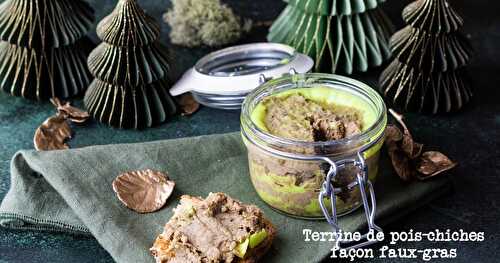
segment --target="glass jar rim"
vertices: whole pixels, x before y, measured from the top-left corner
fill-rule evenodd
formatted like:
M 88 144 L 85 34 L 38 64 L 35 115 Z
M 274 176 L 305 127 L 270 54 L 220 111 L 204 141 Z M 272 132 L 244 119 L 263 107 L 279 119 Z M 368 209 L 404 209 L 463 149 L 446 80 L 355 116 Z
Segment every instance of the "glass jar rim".
M 247 96 L 243 103 L 241 117 L 242 132 L 246 133 L 250 131 L 254 135 L 261 140 L 286 147 L 329 147 L 344 146 L 354 142 L 366 142 L 363 146 L 379 140 L 384 134 L 381 130 L 384 129 L 387 122 L 387 111 L 386 106 L 381 96 L 372 88 L 366 84 L 351 78 L 333 74 L 317 73 L 305 73 L 289 75 L 267 81 Z M 355 93 L 371 103 L 373 107 L 377 109 L 375 122 L 362 132 L 358 134 L 338 140 L 311 142 L 289 139 L 273 135 L 262 129 L 252 120 L 251 116 L 256 105 L 266 97 L 273 94 L 268 94 L 281 86 L 288 85 L 295 85 L 295 88 L 307 88 L 312 84 L 321 84 L 327 87 L 348 90 L 354 95 Z M 336 83 L 329 83 L 325 81 L 332 81 Z
M 251 58 L 258 60 L 262 56 L 275 59 L 287 59 L 287 61 L 292 61 L 298 54 L 294 48 L 280 43 L 270 43 L 264 42 L 262 43 L 255 43 L 239 45 L 225 48 L 208 54 L 203 57 L 195 64 L 194 69 L 201 74 L 216 77 L 230 77 L 263 73 L 268 70 L 285 65 L 283 64 L 277 64 L 263 68 L 259 71 L 243 72 L 243 73 L 220 75 L 211 75 L 213 68 L 223 67 L 227 63 L 234 67 L 238 67 L 242 65 L 237 63 L 245 63 Z

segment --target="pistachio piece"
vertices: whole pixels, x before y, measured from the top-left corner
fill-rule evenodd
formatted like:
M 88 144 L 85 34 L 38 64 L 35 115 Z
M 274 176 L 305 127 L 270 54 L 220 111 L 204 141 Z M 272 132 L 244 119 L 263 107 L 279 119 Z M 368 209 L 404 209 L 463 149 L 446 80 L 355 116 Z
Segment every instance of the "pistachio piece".
M 250 238 L 246 238 L 243 242 L 239 243 L 233 251 L 235 255 L 239 257 L 240 258 L 244 258 L 248 250 L 249 245 L 250 241 L 249 242 Z
M 193 217 L 196 213 L 196 211 L 192 205 L 191 207 L 188 207 L 190 208 L 186 210 L 187 212 L 186 211 L 186 216 L 190 218 L 191 217 Z
M 254 248 L 258 246 L 260 244 L 266 239 L 268 234 L 267 233 L 266 229 L 262 229 L 262 230 L 253 234 L 249 237 L 249 246 L 250 248 Z

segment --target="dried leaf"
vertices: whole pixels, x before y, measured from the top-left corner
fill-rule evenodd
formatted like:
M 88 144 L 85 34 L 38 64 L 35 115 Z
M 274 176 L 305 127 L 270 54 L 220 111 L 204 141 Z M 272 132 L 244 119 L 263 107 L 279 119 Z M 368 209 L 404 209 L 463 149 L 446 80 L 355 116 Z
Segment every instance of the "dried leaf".
M 178 102 L 181 108 L 183 116 L 187 116 L 191 115 L 196 112 L 199 108 L 200 106 L 198 102 L 193 98 L 192 94 L 188 93 L 180 96 Z
M 421 181 L 422 180 L 428 179 L 437 175 L 443 172 L 452 169 L 457 165 L 452 161 L 445 155 L 439 152 L 435 151 L 429 151 L 422 154 L 419 162 L 417 166 L 417 169 L 420 174 L 418 177 Z
M 59 100 L 60 99 L 54 97 L 50 101 L 56 106 L 58 113 L 59 113 L 65 116 L 66 118 L 75 123 L 83 123 L 89 119 L 90 117 L 89 113 L 73 106 L 71 106 L 69 102 L 63 102 Z
M 413 138 L 409 135 L 405 133 L 401 142 L 401 147 L 402 149 L 409 158 L 413 160 L 417 158 L 421 155 L 423 147 L 423 144 L 418 143 L 414 142 Z
M 387 125 L 387 127 L 385 133 L 385 141 L 388 142 L 398 142 L 402 140 L 403 136 L 403 135 L 400 129 L 394 125 Z
M 129 208 L 139 213 L 147 213 L 154 212 L 162 208 L 173 191 L 175 185 L 174 181 L 169 180 L 167 175 L 160 172 L 147 169 L 149 170 L 127 172 L 120 175 L 112 182 L 113 189 L 122 203 Z
M 385 143 L 393 166 L 396 172 L 403 180 L 408 181 L 416 177 L 421 180 L 427 179 L 437 175 L 454 167 L 456 164 L 443 154 L 439 152 L 432 151 L 426 152 L 422 154 L 423 144 L 415 142 L 409 130 L 403 120 L 403 116 L 391 109 L 388 110 L 404 129 L 403 133 L 398 127 L 389 124 L 386 130 L 386 139 Z
M 65 117 L 60 114 L 58 114 L 49 118 L 35 131 L 34 140 L 34 146 L 36 150 L 41 151 L 56 150 L 63 149 L 67 149 L 70 147 L 66 143 L 72 136 L 72 131 Z
M 59 98 L 55 97 L 54 97 L 50 99 L 51 103 L 58 108 L 62 106 L 63 104 Z
M 396 119 L 403 128 L 403 130 L 404 134 L 409 135 L 411 137 L 412 137 L 410 132 L 403 119 L 404 119 L 403 115 L 397 112 L 392 109 L 389 109 L 390 114 Z
M 400 178 L 405 181 L 409 181 L 413 178 L 414 178 L 415 173 L 414 169 L 411 164 L 411 160 L 406 156 L 404 152 L 399 149 L 395 144 L 389 144 L 388 147 L 388 153 L 395 171 Z
M 391 160 L 393 166 L 397 174 L 401 179 L 405 181 L 409 181 L 413 178 L 414 174 L 411 164 L 410 160 L 404 151 L 401 149 L 400 144 L 403 138 L 403 134 L 399 128 L 394 125 L 388 125 L 386 129 L 386 137 L 385 144 L 387 148 L 389 156 Z

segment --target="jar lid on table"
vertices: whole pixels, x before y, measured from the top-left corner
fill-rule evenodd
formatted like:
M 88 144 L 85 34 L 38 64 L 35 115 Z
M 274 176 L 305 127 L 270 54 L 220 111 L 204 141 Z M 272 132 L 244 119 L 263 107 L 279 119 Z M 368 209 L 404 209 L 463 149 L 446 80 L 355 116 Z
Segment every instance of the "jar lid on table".
M 293 48 L 286 45 L 275 43 L 253 43 L 226 48 L 209 54 L 199 60 L 193 68 L 189 69 L 173 87 L 170 91 L 171 95 L 177 96 L 190 91 L 199 103 L 209 107 L 224 109 L 240 109 L 243 101 L 247 94 L 259 86 L 263 75 L 266 78 L 274 78 L 279 77 L 289 72 L 292 68 L 298 73 L 306 73 L 310 71 L 314 65 L 314 61 L 306 55 L 299 53 Z

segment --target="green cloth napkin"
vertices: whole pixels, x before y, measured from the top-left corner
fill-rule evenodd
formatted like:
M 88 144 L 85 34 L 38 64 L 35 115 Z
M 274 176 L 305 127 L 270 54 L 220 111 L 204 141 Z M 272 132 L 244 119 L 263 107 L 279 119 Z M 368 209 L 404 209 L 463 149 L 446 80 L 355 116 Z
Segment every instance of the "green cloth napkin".
M 246 151 L 238 133 L 233 133 L 144 143 L 98 146 L 49 152 L 21 151 L 14 156 L 11 165 L 11 187 L 0 207 L 0 224 L 6 228 L 60 231 L 94 236 L 117 262 L 154 262 L 148 250 L 172 214 L 172 209 L 177 205 L 180 195 L 187 194 L 205 197 L 209 192 L 224 192 L 244 202 L 257 204 L 278 229 L 278 235 L 265 261 L 272 262 L 318 262 L 329 255 L 332 244 L 327 242 L 304 242 L 303 229 L 307 228 L 317 231 L 332 231 L 327 222 L 302 220 L 288 217 L 274 211 L 264 204 L 255 193 L 249 178 Z M 126 208 L 117 198 L 112 189 L 112 180 L 123 171 L 151 169 L 167 172 L 176 183 L 174 192 L 163 209 L 158 212 L 149 214 L 138 214 Z M 391 169 L 383 165 L 376 186 L 378 220 L 392 220 L 427 202 L 445 190 L 446 180 L 438 180 L 422 183 L 404 184 L 392 173 Z M 341 227 L 349 231 L 365 228 L 365 220 L 361 209 L 340 219 Z

